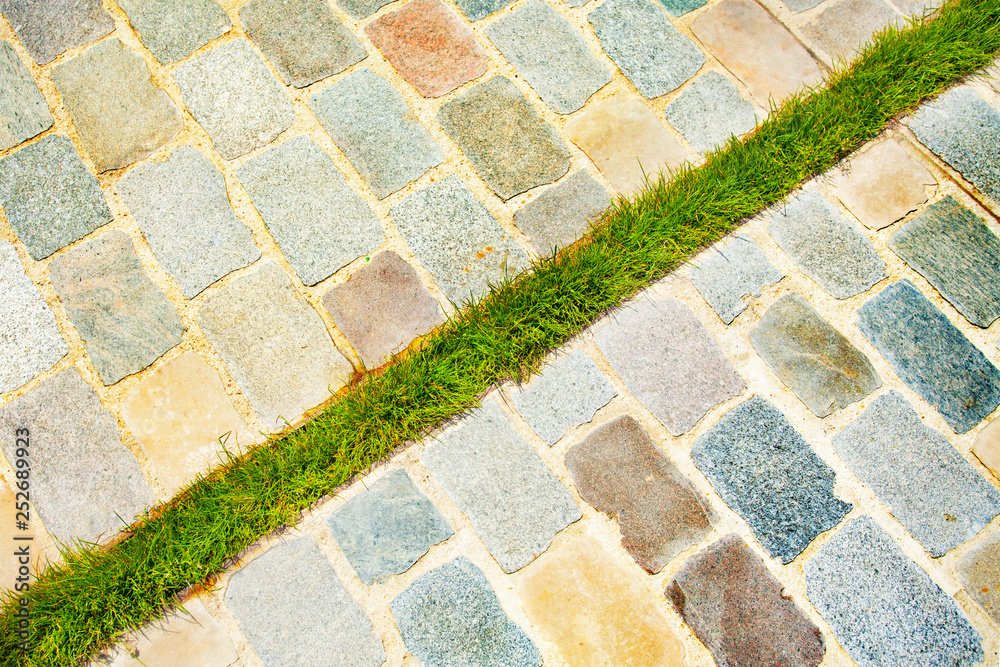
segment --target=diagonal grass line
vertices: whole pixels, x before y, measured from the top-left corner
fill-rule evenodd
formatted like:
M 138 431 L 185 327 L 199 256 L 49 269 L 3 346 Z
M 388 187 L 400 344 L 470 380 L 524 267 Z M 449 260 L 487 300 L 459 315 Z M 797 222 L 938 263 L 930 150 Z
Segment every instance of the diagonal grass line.
M 262 536 L 295 522 L 302 511 L 409 440 L 417 439 L 444 420 L 472 406 L 489 386 L 506 378 L 522 378 L 535 369 L 545 354 L 694 253 L 725 235 L 746 218 L 783 199 L 793 189 L 878 134 L 892 120 L 959 79 L 988 64 L 1000 47 L 1000 0 L 957 0 L 948 3 L 934 20 L 882 31 L 851 66 L 833 75 L 825 88 L 790 98 L 744 142 L 732 140 L 697 169 L 687 168 L 650 184 L 634 201 L 617 200 L 585 241 L 533 266 L 532 272 L 505 280 L 480 301 L 469 305 L 419 349 L 356 386 L 309 421 L 202 478 L 107 548 L 83 548 L 44 572 L 25 595 L 31 614 L 31 637 L 19 648 L 17 600 L 7 598 L 0 613 L 0 665 L 70 665 L 112 642 L 121 633 L 154 618 L 186 588 L 203 584 Z

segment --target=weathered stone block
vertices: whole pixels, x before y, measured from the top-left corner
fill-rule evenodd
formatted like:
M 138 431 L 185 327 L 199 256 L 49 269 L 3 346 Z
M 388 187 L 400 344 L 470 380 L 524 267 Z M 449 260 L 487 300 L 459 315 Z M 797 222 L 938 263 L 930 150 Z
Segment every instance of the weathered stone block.
M 227 15 L 215 0 L 122 0 L 118 4 L 127 13 L 129 21 L 139 34 L 141 40 L 159 61 L 166 64 L 175 63 L 191 55 L 194 51 L 227 32 L 231 26 Z
M 1000 418 L 994 418 L 989 425 L 982 430 L 977 436 L 972 451 L 973 453 L 985 466 L 991 470 L 996 477 L 1000 478 Z
M 738 90 L 730 80 L 718 72 L 710 71 L 697 79 L 665 108 L 665 116 L 669 123 L 680 131 L 696 151 L 704 154 L 721 146 L 733 135 L 740 136 L 755 128 L 757 124 L 756 112 L 752 104 L 742 98 Z
M 455 0 L 461 10 L 470 21 L 477 21 L 499 11 L 508 5 L 513 0 Z
M 391 2 L 393 0 L 336 0 L 339 7 L 354 19 L 363 19 L 375 13 L 382 7 Z
M 890 25 L 900 26 L 902 22 L 898 14 L 881 0 L 843 0 L 829 6 L 801 27 L 802 32 L 828 54 L 832 63 L 837 60 L 849 61 L 858 53 L 863 45 L 869 42 L 875 33 Z
M 736 317 L 745 310 L 754 296 L 759 296 L 764 286 L 781 280 L 785 275 L 771 264 L 757 243 L 748 237 L 737 236 L 718 251 L 698 261 L 691 273 L 692 282 L 704 298 L 726 324 L 731 324 Z
M 6 150 L 52 127 L 53 120 L 46 101 L 26 68 L 8 42 L 0 42 L 0 150 Z
M 167 667 L 196 664 L 200 667 L 227 667 L 236 662 L 239 657 L 224 629 L 206 609 L 198 597 L 184 601 L 183 611 L 178 610 L 171 613 L 164 619 L 144 628 L 135 635 L 133 647 L 127 651 L 121 651 L 110 667 Z
M 611 203 L 611 195 L 604 186 L 599 183 L 584 170 L 580 170 L 548 188 L 514 213 L 514 224 L 529 237 L 536 252 L 543 257 L 549 255 L 554 247 L 564 247 L 574 242 L 589 230 L 589 221 L 595 221 Z
M 103 9 L 101 0 L 0 0 L 0 9 L 17 34 L 19 39 L 36 63 L 43 66 L 68 49 L 92 43 L 112 32 L 114 25 L 111 15 Z
M 958 564 L 958 574 L 964 588 L 970 595 L 996 622 L 1000 623 L 1000 536 L 994 535 L 978 545 L 961 559 Z

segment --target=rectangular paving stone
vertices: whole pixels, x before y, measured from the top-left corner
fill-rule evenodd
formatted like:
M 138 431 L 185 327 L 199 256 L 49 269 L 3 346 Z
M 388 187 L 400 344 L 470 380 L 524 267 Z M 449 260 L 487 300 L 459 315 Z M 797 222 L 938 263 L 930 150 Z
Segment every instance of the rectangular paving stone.
M 994 535 L 979 544 L 959 561 L 957 571 L 963 587 L 969 594 L 996 622 L 1000 624 L 1000 536 Z
M 514 215 L 514 224 L 529 237 L 536 252 L 543 257 L 551 255 L 554 247 L 566 247 L 584 235 L 589 229 L 589 223 L 596 220 L 611 205 L 611 193 L 584 170 L 578 170 L 555 184 L 546 188 L 543 192 L 516 211 Z
M 456 3 L 465 15 L 471 21 L 477 21 L 499 11 L 508 5 L 513 0 L 456 0 Z
M 120 650 L 116 658 L 109 667 L 168 667 L 172 665 L 197 665 L 201 667 L 227 667 L 237 661 L 239 657 L 224 628 L 206 609 L 198 597 L 185 601 L 181 610 L 174 610 L 164 619 L 144 628 L 135 634 L 130 650 Z
M 856 321 L 861 332 L 879 351 L 906 384 L 938 411 L 956 433 L 964 433 L 975 427 L 1000 404 L 1000 371 L 925 297 L 906 279 L 888 286 L 857 310 Z
M 20 60 L 9 42 L 0 42 L 0 150 L 6 150 L 52 127 L 54 121 L 44 98 L 31 76 L 30 72 Z
M 716 424 L 697 440 L 690 454 L 694 463 L 711 482 L 724 501 L 745 520 L 764 549 L 773 557 L 786 564 L 791 562 L 821 533 L 833 528 L 852 509 L 852 505 L 834 496 L 835 472 L 815 453 L 782 413 L 763 398 L 755 396 L 726 413 Z
M 746 236 L 737 236 L 718 251 L 698 261 L 691 271 L 691 281 L 724 323 L 729 324 L 746 309 L 753 297 L 760 295 L 764 286 L 781 280 L 785 275 L 770 263 L 756 242 Z
M 36 63 L 43 66 L 68 49 L 92 43 L 112 32 L 114 25 L 111 15 L 103 9 L 101 0 L 0 0 L 0 10 L 16 32 L 19 39 Z
M 121 0 L 118 4 L 125 11 L 132 26 L 136 29 L 143 43 L 161 63 L 170 64 L 186 58 L 199 48 L 228 31 L 231 26 L 228 16 L 215 0 Z
M 971 452 L 998 478 L 1000 478 L 1000 418 L 994 418 L 977 436 Z
M 902 22 L 898 14 L 881 0 L 841 0 L 828 6 L 801 26 L 803 33 L 830 56 L 830 64 L 839 59 L 849 61 L 858 53 L 863 45 L 869 42 L 874 34 L 889 25 L 902 26 Z
M 723 145 L 732 135 L 740 136 L 755 128 L 757 124 L 756 111 L 751 103 L 742 98 L 736 86 L 725 76 L 715 71 L 710 71 L 697 79 L 665 108 L 665 117 L 672 126 L 679 130 L 696 151 L 704 154 Z

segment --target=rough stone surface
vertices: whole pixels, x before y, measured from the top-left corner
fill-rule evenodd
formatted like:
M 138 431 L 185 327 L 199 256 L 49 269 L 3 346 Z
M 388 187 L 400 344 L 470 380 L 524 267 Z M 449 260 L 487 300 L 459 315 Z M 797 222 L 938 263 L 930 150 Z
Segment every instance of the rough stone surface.
M 582 498 L 596 508 L 617 520 L 622 534 L 622 545 L 643 568 L 652 573 L 658 572 L 678 553 L 701 540 L 709 533 L 716 518 L 715 513 L 691 483 L 663 453 L 659 451 L 640 424 L 628 414 L 599 428 L 567 452 L 565 461 Z
M 782 0 L 785 5 L 794 12 L 800 12 L 817 6 L 823 0 Z
M 902 380 L 941 414 L 952 429 L 959 433 L 964 433 L 976 426 L 1000 404 L 1000 371 L 928 300 L 907 280 L 902 280 L 885 288 L 857 311 L 856 320 L 860 330 L 888 361 Z
M 438 119 L 444 129 L 460 147 L 488 186 L 499 196 L 505 200 L 534 187 L 555 181 L 569 171 L 570 152 L 557 132 L 541 118 L 537 111 L 510 80 L 501 76 L 496 76 L 483 83 L 476 85 L 443 105 L 438 113 Z
M 733 135 L 740 136 L 755 128 L 758 121 L 753 105 L 742 98 L 736 86 L 725 76 L 715 71 L 710 71 L 697 79 L 665 108 L 665 116 L 669 123 L 680 131 L 694 149 L 703 154 L 721 146 Z
M 705 646 L 710 650 L 718 665 L 781 665 L 791 667 L 814 667 L 821 662 L 825 649 L 820 631 L 790 598 L 785 596 L 782 584 L 770 574 L 763 561 L 736 534 L 729 534 L 686 561 L 665 591 L 667 597 Z
M 868 43 L 875 33 L 889 25 L 899 26 L 902 22 L 898 14 L 881 0 L 841 0 L 825 9 L 800 27 L 803 33 L 830 56 L 832 62 L 837 59 L 848 61 L 854 57 L 864 44 Z
M 53 260 L 49 267 L 52 283 L 71 321 L 85 344 L 88 355 L 106 385 L 110 385 L 145 368 L 181 340 L 182 324 L 179 315 L 164 293 L 145 274 L 128 235 L 122 231 L 114 230 L 79 245 Z
M 206 609 L 198 597 L 184 602 L 182 611 L 175 611 L 166 618 L 146 627 L 136 635 L 133 649 L 120 653 L 110 667 L 180 667 L 188 665 L 198 665 L 202 667 L 227 667 L 236 661 L 239 657 L 224 629 Z
M 704 298 L 726 324 L 731 324 L 736 317 L 745 310 L 754 296 L 759 296 L 764 286 L 781 280 L 785 275 L 770 263 L 756 242 L 747 237 L 737 236 L 717 252 L 698 260 L 691 273 L 692 282 Z
M 177 282 L 186 299 L 193 298 L 209 285 L 230 272 L 253 263 L 261 256 L 248 228 L 236 218 L 231 207 L 224 178 L 201 152 L 189 145 L 183 145 L 176 149 L 167 161 L 142 164 L 131 171 L 115 185 L 158 260 Z
M 20 60 L 11 45 L 5 41 L 0 43 L 0 150 L 6 150 L 50 128 L 53 124 L 53 119 L 44 98 L 31 76 L 29 71 Z
M 724 501 L 745 519 L 761 544 L 770 555 L 784 563 L 789 563 L 821 533 L 832 528 L 851 510 L 852 505 L 834 497 L 835 472 L 815 454 L 803 438 L 779 411 L 764 399 L 755 396 L 730 411 L 697 440 L 691 452 L 692 459 L 713 485 Z
M 292 103 L 278 82 L 245 40 L 236 39 L 196 56 L 180 65 L 174 72 L 174 78 L 180 89 L 184 102 L 197 122 L 208 132 L 216 149 L 226 159 L 231 160 L 267 144 L 293 124 L 295 117 Z
M 553 247 L 564 247 L 574 242 L 589 230 L 589 221 L 596 221 L 598 217 L 611 204 L 611 193 L 584 170 L 579 170 L 547 189 L 515 212 L 514 219 L 515 225 L 529 237 L 536 252 L 543 257 L 551 254 Z
M 376 216 L 362 198 L 351 189 L 344 176 L 335 166 L 330 158 L 308 137 L 299 135 L 251 159 L 238 170 L 238 177 L 291 265 L 306 285 L 315 285 L 358 257 L 375 250 L 384 240 L 384 231 Z
M 872 244 L 854 222 L 849 221 L 821 195 L 816 190 L 809 190 L 778 206 L 772 213 L 768 230 L 772 237 L 802 270 L 835 298 L 845 299 L 867 290 L 886 277 L 885 265 Z
M 506 614 L 485 576 L 473 563 L 462 556 L 420 577 L 392 601 L 390 607 L 407 650 L 423 664 L 447 667 L 501 665 L 537 667 L 542 666 L 542 657 L 530 639 Z
M 438 145 L 401 96 L 388 82 L 365 67 L 346 75 L 310 99 L 309 105 L 326 130 L 379 198 L 383 198 L 407 185 L 445 159 Z
M 640 297 L 617 312 L 612 320 L 596 332 L 595 337 L 598 346 L 631 391 L 674 436 L 688 432 L 714 406 L 741 393 L 747 385 L 728 362 L 715 341 L 691 311 L 679 301 L 671 298 L 654 302 L 647 297 Z
M 769 308 L 758 325 L 751 331 L 750 338 L 755 349 L 779 378 L 817 417 L 824 417 L 863 398 L 882 385 L 881 381 L 868 359 L 839 332 L 830 325 L 797 293 L 788 293 Z
M 337 0 L 337 5 L 354 19 L 363 19 L 375 13 L 382 7 L 391 2 L 393 0 Z
M 851 522 L 835 535 L 805 565 L 807 595 L 832 628 L 839 642 L 860 667 L 881 667 L 887 665 L 951 665 L 962 667 L 978 664 L 984 657 L 979 633 L 972 627 L 953 599 L 940 589 L 920 567 L 909 559 L 895 543 L 870 517 L 863 516 Z
M 328 518 L 327 525 L 349 562 L 366 585 L 385 582 L 389 577 L 406 571 L 432 547 L 453 535 L 454 531 L 430 500 L 416 488 L 404 469 L 397 469 L 348 502 Z
M 958 574 L 963 586 L 968 593 L 996 622 L 1000 624 L 1000 536 L 995 535 L 978 545 L 958 562 Z
M 228 31 L 231 26 L 227 15 L 215 0 L 122 0 L 118 4 L 126 13 L 131 24 L 138 32 L 143 43 L 161 63 L 169 64 L 177 62 L 187 57 L 199 48 Z
M 659 2 L 667 11 L 671 16 L 678 17 L 702 6 L 706 3 L 706 0 L 659 0 Z
M 19 39 L 36 63 L 44 65 L 68 49 L 92 43 L 112 32 L 114 25 L 111 15 L 103 9 L 101 0 L 0 0 L 0 10 L 17 33 Z
M 891 0 L 891 3 L 896 7 L 907 17 L 920 16 L 924 15 L 926 11 L 936 9 L 943 4 L 943 0 Z
M 333 568 L 311 536 L 306 535 L 293 541 L 277 544 L 233 575 L 225 594 L 225 602 L 261 660 L 269 667 L 298 667 L 302 665 L 327 665 L 339 667 L 380 667 L 385 661 L 384 648 L 370 621 L 339 580 Z
M 448 430 L 428 445 L 421 459 L 463 513 L 468 517 L 480 538 L 505 572 L 514 572 L 529 563 L 545 550 L 558 532 L 581 517 L 581 512 L 566 488 L 551 472 L 531 446 L 520 436 L 493 400 L 488 400 L 455 428 Z
M 508 5 L 513 0 L 455 0 L 459 7 L 470 21 L 476 21 L 499 11 Z
M 992 422 L 978 434 L 972 449 L 973 454 L 988 468 L 993 472 L 994 476 L 1000 479 L 1000 418 L 994 418 Z

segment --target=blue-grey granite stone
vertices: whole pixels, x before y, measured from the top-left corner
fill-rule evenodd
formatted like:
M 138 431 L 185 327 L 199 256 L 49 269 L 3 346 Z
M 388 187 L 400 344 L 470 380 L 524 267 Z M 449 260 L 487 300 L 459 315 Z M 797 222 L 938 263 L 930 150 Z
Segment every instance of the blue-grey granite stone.
M 17 145 L 53 126 L 53 119 L 43 96 L 31 76 L 29 71 L 20 60 L 11 45 L 5 41 L 0 43 L 0 150 L 5 150 Z
M 595 221 L 611 203 L 611 194 L 586 171 L 579 170 L 550 187 L 514 213 L 514 224 L 529 237 L 536 252 L 543 256 L 551 255 L 553 247 L 564 247 L 574 242 L 588 231 L 590 221 Z
M 710 71 L 697 79 L 665 108 L 665 117 L 671 125 L 681 132 L 695 150 L 704 154 L 722 145 L 733 135 L 740 136 L 752 130 L 757 124 L 756 111 L 750 102 L 742 98 L 736 86 L 725 76 L 715 71 Z
M 141 40 L 159 61 L 166 64 L 178 62 L 209 42 L 227 32 L 231 26 L 228 16 L 216 0 L 122 0 L 118 3 L 127 14 L 129 21 L 139 34 Z
M 781 280 L 785 275 L 770 263 L 756 242 L 744 236 L 737 236 L 718 251 L 699 261 L 692 270 L 691 279 L 696 288 L 724 322 L 729 325 L 747 307 L 754 296 L 759 296 L 764 286 Z
M 658 0 L 664 7 L 671 16 L 678 17 L 702 6 L 706 3 L 706 0 Z
M 114 31 L 114 23 L 110 14 L 103 8 L 101 0 L 0 0 L 0 10 L 11 25 L 24 47 L 39 66 L 44 65 L 68 49 L 92 43 Z
M 513 0 L 456 0 L 459 7 L 465 15 L 471 21 L 477 21 L 499 11 L 508 5 Z
M 337 0 L 337 5 L 354 19 L 363 19 L 373 14 L 381 8 L 394 0 Z

